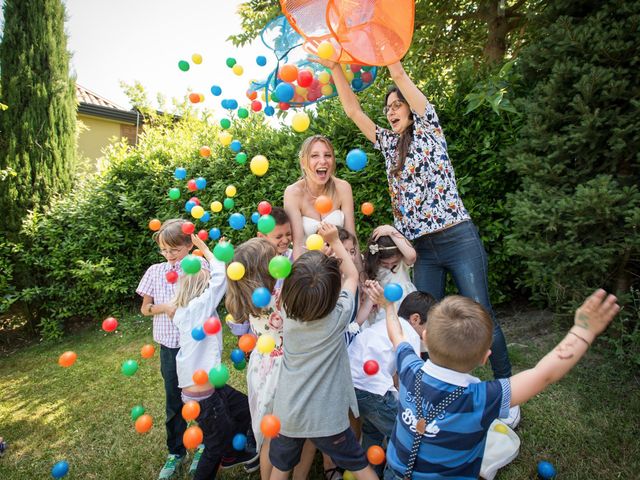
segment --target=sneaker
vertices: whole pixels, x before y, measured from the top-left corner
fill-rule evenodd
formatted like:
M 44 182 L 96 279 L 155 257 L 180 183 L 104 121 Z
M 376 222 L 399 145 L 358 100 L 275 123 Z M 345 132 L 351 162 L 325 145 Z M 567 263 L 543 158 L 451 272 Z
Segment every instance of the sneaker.
M 505 424 L 513 429 L 517 427 L 520 422 L 521 418 L 521 412 L 520 407 L 518 404 L 517 406 L 511 407 L 509 411 L 509 415 L 506 419 L 501 419 Z
M 258 471 L 260 468 L 260 455 L 258 454 L 254 460 L 245 463 L 243 468 L 244 468 L 245 473 L 252 473 Z
M 192 461 L 188 472 L 190 476 L 194 476 L 199 462 L 204 450 L 204 444 L 200 444 L 194 453 Z
M 170 454 L 167 457 L 166 462 L 159 474 L 158 480 L 168 480 L 174 478 L 179 471 L 185 456 Z
M 0 456 L 1 458 L 4 454 L 8 446 L 6 442 L 1 436 L 0 439 Z
M 245 451 L 239 452 L 236 456 L 230 457 L 223 457 L 221 463 L 221 469 L 228 469 L 240 465 L 244 465 L 259 460 L 259 452 L 253 451 Z

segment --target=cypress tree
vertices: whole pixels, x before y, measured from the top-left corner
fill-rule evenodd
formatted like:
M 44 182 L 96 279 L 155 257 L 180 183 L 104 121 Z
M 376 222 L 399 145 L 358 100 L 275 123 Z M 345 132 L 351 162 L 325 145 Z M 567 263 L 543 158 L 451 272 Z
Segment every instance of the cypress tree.
M 568 305 L 578 301 L 596 287 L 603 287 L 621 294 L 629 290 L 639 273 L 640 243 L 640 79 L 637 72 L 640 61 L 640 0 L 611 0 L 596 2 L 585 0 L 560 0 L 551 4 L 541 19 L 538 37 L 522 52 L 519 61 L 528 96 L 517 106 L 526 118 L 518 141 L 510 151 L 510 166 L 521 176 L 521 189 L 510 198 L 513 226 L 510 249 L 523 257 L 526 268 L 522 278 L 536 298 L 552 305 Z
M 0 183 L 0 210 L 3 216 L 0 229 L 10 238 L 16 238 L 23 218 L 28 210 L 41 209 L 49 205 L 54 195 L 66 192 L 71 188 L 75 164 L 76 107 L 74 80 L 69 77 L 69 54 L 67 50 L 67 39 L 64 31 L 65 9 L 61 0 L 4 0 L 4 28 L 0 51 L 0 101 L 9 107 L 0 113 L 0 170 L 14 171 L 16 175 L 7 175 Z

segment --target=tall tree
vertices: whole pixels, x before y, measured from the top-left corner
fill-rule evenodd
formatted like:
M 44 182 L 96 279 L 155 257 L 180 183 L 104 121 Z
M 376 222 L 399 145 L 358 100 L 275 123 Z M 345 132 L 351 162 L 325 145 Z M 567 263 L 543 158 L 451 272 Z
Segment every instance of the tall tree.
M 0 100 L 9 107 L 0 113 L 0 170 L 14 171 L 16 175 L 6 176 L 0 183 L 0 209 L 3 215 L 0 229 L 10 238 L 16 238 L 21 220 L 27 211 L 47 207 L 54 195 L 68 191 L 73 183 L 75 161 L 76 104 L 73 79 L 69 76 L 69 55 L 64 27 L 65 9 L 61 0 L 4 0 L 4 28 L 0 51 Z
M 511 199 L 513 229 L 510 244 L 513 251 L 525 259 L 524 281 L 540 299 L 554 305 L 566 305 L 582 298 L 588 291 L 601 286 L 623 294 L 640 275 L 640 132 L 640 83 L 638 79 L 639 50 L 640 0 L 609 0 L 598 2 L 586 0 L 556 0 L 541 19 L 538 36 L 519 56 L 520 68 L 528 96 L 517 106 L 526 119 L 518 140 L 509 153 L 510 165 L 520 176 L 523 186 Z

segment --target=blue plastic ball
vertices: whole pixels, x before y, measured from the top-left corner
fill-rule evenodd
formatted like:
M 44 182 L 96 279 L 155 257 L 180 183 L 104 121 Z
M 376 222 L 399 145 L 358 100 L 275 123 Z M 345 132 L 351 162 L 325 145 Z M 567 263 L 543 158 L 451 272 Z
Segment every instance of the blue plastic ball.
M 231 351 L 230 357 L 233 363 L 238 363 L 244 360 L 245 360 L 245 354 L 241 349 L 237 348 Z
M 199 341 L 203 340 L 206 336 L 206 334 L 202 326 L 197 326 L 199 327 L 194 327 L 191 332 L 191 335 L 194 340 Z
M 229 146 L 232 151 L 237 153 L 238 152 L 241 150 L 242 146 L 240 141 L 238 140 L 233 140 L 230 144 Z
M 219 86 L 215 85 L 214 84 L 211 88 L 211 92 L 214 96 L 218 96 L 221 95 L 222 91 L 222 90 Z
M 238 102 L 234 99 L 228 99 L 227 102 L 227 109 L 234 110 L 238 108 Z
M 275 108 L 269 105 L 264 108 L 264 114 L 267 116 L 273 116 L 275 112 Z
M 51 471 L 51 475 L 56 479 L 64 477 L 68 472 L 69 468 L 68 463 L 63 460 L 58 462 L 52 467 Z
M 227 99 L 223 99 L 221 102 L 221 107 L 224 109 L 228 109 L 230 108 L 228 104 L 228 100 Z
M 257 224 L 259 220 L 260 216 L 259 212 L 253 212 L 251 216 L 251 219 L 252 223 Z
M 259 308 L 263 308 L 269 305 L 271 299 L 271 295 L 268 289 L 264 287 L 258 287 L 253 291 L 252 296 L 252 300 L 255 306 Z
M 230 216 L 228 221 L 231 228 L 235 230 L 238 230 L 243 229 L 246 223 L 246 220 L 243 214 L 239 213 L 235 213 Z
M 247 444 L 247 438 L 244 434 L 238 433 L 233 437 L 232 444 L 233 448 L 237 451 L 243 451 L 245 448 Z
M 401 299 L 403 294 L 403 289 L 399 284 L 395 283 L 388 283 L 384 288 L 384 296 L 387 300 L 391 302 L 395 302 Z
M 182 167 L 177 167 L 179 168 L 176 168 L 174 173 L 174 177 L 179 180 L 182 180 L 186 178 L 187 173 L 186 169 Z
M 260 55 L 256 57 L 256 62 L 258 66 L 265 66 L 267 62 L 267 60 L 265 56 Z
M 556 471 L 554 467 L 550 462 L 544 461 L 540 461 L 537 466 L 537 471 L 539 476 L 543 479 L 553 479 L 556 475 Z
M 208 222 L 211 218 L 211 216 L 210 212 L 206 211 L 205 212 L 199 220 L 200 222 L 204 223 Z
M 215 241 L 219 239 L 221 236 L 221 231 L 217 228 L 211 228 L 209 231 L 209 235 L 210 239 Z
M 368 161 L 367 156 L 365 152 L 359 149 L 352 149 L 347 155 L 346 159 L 346 163 L 349 169 L 356 171 L 363 170 L 366 166 Z
M 351 83 L 352 87 L 354 90 L 358 90 L 362 88 L 363 86 L 363 81 L 359 78 L 354 78 Z
M 281 82 L 283 83 L 278 84 L 274 92 L 276 96 L 280 102 L 288 102 L 294 97 L 295 91 L 294 87 L 290 84 L 285 82 Z
M 192 209 L 192 208 L 197 204 L 193 201 L 190 200 L 185 203 L 185 211 L 188 213 L 190 213 Z
M 207 183 L 206 179 L 202 177 L 198 177 L 195 181 L 196 185 L 196 187 L 200 190 L 204 189 L 206 187 Z

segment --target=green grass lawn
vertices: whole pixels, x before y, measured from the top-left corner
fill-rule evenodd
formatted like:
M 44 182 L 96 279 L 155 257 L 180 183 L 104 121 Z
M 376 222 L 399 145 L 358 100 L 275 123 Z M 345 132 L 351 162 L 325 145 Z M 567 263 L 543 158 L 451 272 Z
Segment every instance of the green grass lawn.
M 122 320 L 116 333 L 103 333 L 98 323 L 55 344 L 31 345 L 0 359 L 0 434 L 9 442 L 9 448 L 0 461 L 0 480 L 50 478 L 49 471 L 56 461 L 64 459 L 70 464 L 68 479 L 155 479 L 165 457 L 164 398 L 158 352 L 149 361 L 140 358 L 140 347 L 152 341 L 150 320 L 135 315 Z M 517 431 L 522 441 L 520 456 L 498 474 L 498 479 L 535 479 L 536 462 L 544 459 L 553 463 L 562 479 L 609 479 L 638 478 L 640 470 L 640 391 L 637 378 L 614 362 L 593 351 L 565 380 L 553 386 L 523 407 L 523 420 Z M 516 319 L 505 325 L 515 370 L 531 367 L 560 337 L 549 320 Z M 145 435 L 136 434 L 129 412 L 135 404 L 142 404 L 154 419 L 154 428 Z M 72 367 L 65 369 L 57 365 L 57 357 L 66 350 L 74 350 L 79 358 Z M 136 359 L 141 366 L 132 378 L 120 374 L 120 364 L 127 359 Z M 227 359 L 232 376 L 230 384 L 246 392 L 244 372 L 235 371 Z M 225 472 L 221 478 L 248 478 L 240 468 Z M 234 346 L 235 337 L 225 331 L 225 358 Z M 321 478 L 321 468 L 316 465 L 311 478 Z M 479 374 L 486 378 L 490 373 L 484 368 Z

